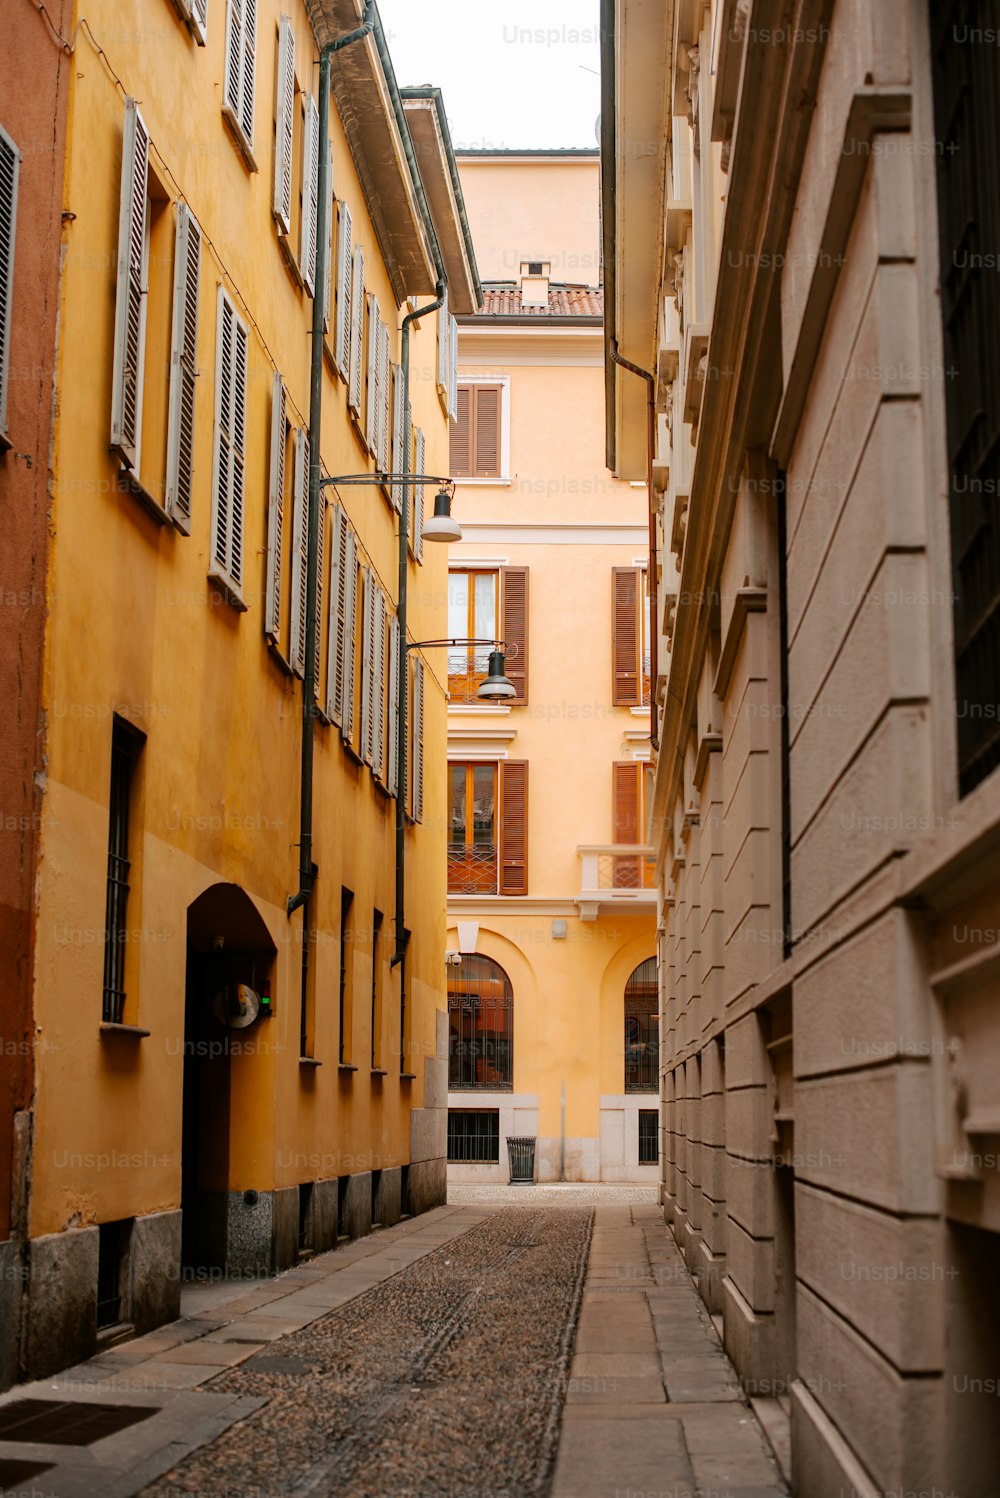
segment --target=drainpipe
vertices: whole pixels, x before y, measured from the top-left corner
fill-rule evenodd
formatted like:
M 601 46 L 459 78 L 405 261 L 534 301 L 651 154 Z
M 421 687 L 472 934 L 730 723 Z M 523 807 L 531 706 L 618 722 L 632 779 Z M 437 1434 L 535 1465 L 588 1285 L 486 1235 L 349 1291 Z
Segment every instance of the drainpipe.
M 651 373 L 632 363 L 619 354 L 617 338 L 611 340 L 610 353 L 615 364 L 642 378 L 647 383 L 647 478 L 649 513 L 648 518 L 649 542 L 649 565 L 648 582 L 650 601 L 650 651 L 651 665 L 650 716 L 651 720 L 650 735 L 653 750 L 659 750 L 658 724 L 656 702 L 656 685 L 658 673 L 658 646 L 659 624 L 657 606 L 657 568 L 658 562 L 653 483 L 653 464 L 655 440 L 655 379 Z
M 319 151 L 316 260 L 313 303 L 310 378 L 310 448 L 307 555 L 305 660 L 303 690 L 303 728 L 301 762 L 299 890 L 287 902 L 288 917 L 300 906 L 306 906 L 303 927 L 303 960 L 302 979 L 304 1000 L 308 967 L 308 909 L 315 873 L 312 856 L 313 775 L 317 629 L 316 602 L 318 560 L 324 293 L 329 273 L 327 262 L 330 162 L 329 129 L 330 55 L 371 33 L 376 19 L 376 0 L 367 0 L 363 25 L 321 49 L 319 64 Z

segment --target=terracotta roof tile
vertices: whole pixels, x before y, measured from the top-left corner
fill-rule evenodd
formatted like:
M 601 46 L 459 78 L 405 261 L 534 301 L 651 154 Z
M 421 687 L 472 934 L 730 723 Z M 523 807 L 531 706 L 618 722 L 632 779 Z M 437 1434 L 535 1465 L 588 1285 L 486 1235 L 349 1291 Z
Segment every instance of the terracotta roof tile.
M 603 288 L 576 284 L 550 283 L 547 308 L 537 307 L 522 307 L 519 283 L 483 283 L 484 302 L 477 315 L 481 317 L 512 316 L 603 317 Z

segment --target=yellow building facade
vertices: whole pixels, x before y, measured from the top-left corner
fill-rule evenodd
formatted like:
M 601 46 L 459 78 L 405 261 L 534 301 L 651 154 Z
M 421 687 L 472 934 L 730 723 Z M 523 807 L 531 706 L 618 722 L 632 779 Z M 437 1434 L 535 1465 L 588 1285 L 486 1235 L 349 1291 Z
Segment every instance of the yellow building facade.
M 535 1179 L 656 1182 L 657 1069 L 654 872 L 646 859 L 646 768 L 650 754 L 645 584 L 648 555 L 645 488 L 612 479 L 604 466 L 598 157 L 586 151 L 459 154 L 462 185 L 484 287 L 483 309 L 459 320 L 458 397 L 450 460 L 463 536 L 449 555 L 449 637 L 488 642 L 452 649 L 448 662 L 449 1179 L 458 1182 L 506 1180 L 509 1136 L 536 1139 Z M 478 696 L 493 640 L 502 641 L 513 699 L 483 702 Z
M 38 1059 L 33 1110 L 24 1373 L 36 1377 L 87 1354 L 101 1338 L 147 1329 L 176 1314 L 183 1278 L 262 1273 L 444 1200 L 445 682 L 442 660 L 417 645 L 444 633 L 445 549 L 421 544 L 422 485 L 407 486 L 407 649 L 399 653 L 400 483 L 310 486 L 310 474 L 447 473 L 452 319 L 476 307 L 479 287 L 439 95 L 403 101 L 374 4 L 361 17 L 351 0 L 160 0 L 154 5 L 96 0 L 76 30 L 66 161 L 44 697 L 47 731 L 34 996 Z M 395 907 L 398 703 L 408 709 L 405 914 Z M 319 48 L 363 31 L 329 56 L 331 193 L 321 203 Z M 295 909 L 303 834 L 304 734 L 314 734 L 309 899 Z M 311 369 L 313 293 L 324 300 L 323 358 Z M 432 310 L 411 324 L 408 406 L 403 371 L 403 315 L 424 304 Z M 417 154 L 407 119 L 416 110 L 428 144 Z M 317 634 L 312 674 L 306 658 L 311 605 Z M 399 964 L 394 922 L 404 914 L 406 958 Z M 303 712 L 308 675 L 315 675 L 315 709 Z

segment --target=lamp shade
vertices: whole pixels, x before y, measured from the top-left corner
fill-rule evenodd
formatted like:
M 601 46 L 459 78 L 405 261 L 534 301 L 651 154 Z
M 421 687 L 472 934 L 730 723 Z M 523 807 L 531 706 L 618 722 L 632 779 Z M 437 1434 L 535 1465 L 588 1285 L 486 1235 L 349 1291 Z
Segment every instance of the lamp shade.
M 451 515 L 451 497 L 443 487 L 435 496 L 434 516 L 424 523 L 422 534 L 425 540 L 436 542 L 449 542 L 462 540 L 461 528 Z
M 516 696 L 516 688 L 506 676 L 504 652 L 495 650 L 490 653 L 488 675 L 479 688 L 477 694 L 480 699 L 489 700 L 509 699 Z

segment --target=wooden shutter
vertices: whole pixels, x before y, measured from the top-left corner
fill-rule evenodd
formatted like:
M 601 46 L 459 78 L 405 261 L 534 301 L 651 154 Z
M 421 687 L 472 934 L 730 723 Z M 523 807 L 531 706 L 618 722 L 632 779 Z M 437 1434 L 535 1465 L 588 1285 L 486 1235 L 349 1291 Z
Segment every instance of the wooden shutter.
M 358 567 L 356 538 L 352 530 L 347 526 L 344 632 L 344 650 L 342 663 L 343 681 L 343 712 L 342 733 L 345 740 L 351 741 L 355 722 L 355 679 Z
M 449 346 L 448 393 L 447 414 L 453 422 L 457 416 L 458 352 L 458 326 L 457 319 L 453 316 L 449 316 Z
M 215 431 L 213 458 L 212 573 L 229 586 L 237 603 L 241 596 L 245 485 L 246 402 L 248 370 L 248 332 L 224 289 L 219 287 L 216 352 Z
M 339 208 L 338 243 L 337 297 L 335 340 L 335 353 L 337 368 L 345 381 L 349 380 L 351 365 L 351 307 L 352 251 L 352 219 L 347 203 L 340 203 Z
M 311 296 L 315 296 L 318 205 L 319 128 L 318 106 L 312 95 L 307 93 L 304 98 L 301 203 L 299 266 L 307 293 Z
M 361 718 L 360 753 L 363 760 L 370 764 L 372 756 L 373 718 L 372 710 L 374 611 L 374 579 L 370 568 L 366 566 L 363 570 L 361 681 Z
M 253 153 L 256 25 L 256 0 L 227 0 L 227 32 L 224 94 L 225 106 L 249 153 Z
M 13 285 L 20 153 L 6 132 L 0 126 L 0 432 L 7 432 L 7 406 L 9 382 L 10 332 L 13 303 Z
M 528 761 L 507 761 L 500 763 L 500 895 L 526 895 L 528 887 Z
M 412 736 L 412 750 L 411 759 L 413 767 L 412 802 L 412 811 L 414 822 L 423 821 L 424 805 L 424 727 L 425 717 L 424 708 L 425 686 L 424 661 L 418 656 L 414 658 L 413 691 Z
M 438 392 L 447 397 L 449 390 L 449 330 L 448 293 L 445 287 L 443 302 L 437 313 L 437 374 L 436 383 Z
M 268 516 L 267 557 L 264 631 L 276 644 L 280 643 L 281 594 L 286 431 L 286 393 L 281 375 L 275 371 L 273 379 Z
M 617 567 L 613 569 L 613 701 L 614 705 L 633 706 L 641 705 L 640 634 L 641 569 Z
M 168 437 L 165 490 L 165 508 L 177 527 L 187 535 L 190 531 L 193 479 L 193 458 L 201 240 L 201 231 L 186 204 L 180 203 L 178 209 L 175 250 L 172 332 L 168 411 Z
M 295 62 L 294 34 L 289 16 L 282 14 L 279 19 L 277 81 L 275 158 L 272 210 L 281 234 L 286 237 L 290 234 L 291 222 L 295 88 L 294 66 Z
M 330 566 L 326 714 L 338 727 L 343 721 L 343 664 L 345 632 L 346 550 L 347 535 L 346 518 L 340 505 L 334 502 L 332 513 L 331 560 Z
M 490 384 L 475 387 L 474 432 L 474 475 L 478 477 L 489 477 L 500 476 L 502 386 Z
M 516 689 L 516 697 L 508 700 L 516 704 L 526 704 L 528 699 L 528 568 L 505 567 L 500 570 L 501 606 L 500 635 L 507 647 L 506 662 L 506 675 Z
M 303 676 L 305 671 L 305 646 L 308 546 L 308 498 L 309 438 L 303 429 L 295 429 L 293 493 L 293 526 L 291 568 L 291 611 L 289 653 L 290 665 L 297 676 Z
M 373 293 L 368 295 L 368 331 L 366 355 L 366 372 L 367 390 L 365 435 L 369 451 L 377 458 L 379 432 L 378 428 L 380 405 L 379 379 L 380 369 L 380 312 L 377 300 Z
M 386 786 L 391 795 L 397 796 L 399 788 L 398 768 L 399 764 L 398 745 L 399 715 L 399 622 L 396 613 L 389 617 L 388 654 L 388 730 Z
M 456 401 L 456 419 L 450 430 L 450 445 L 449 468 L 452 476 L 471 476 L 473 444 L 472 439 L 472 414 L 474 395 L 474 386 L 462 385 L 458 387 Z
M 422 563 L 423 555 L 423 525 L 425 498 L 423 484 L 417 484 L 411 489 L 414 518 L 413 522 L 414 554 L 417 561 Z M 426 444 L 422 429 L 416 429 L 415 446 L 415 473 L 423 475 L 426 458 Z
M 138 470 L 142 412 L 142 387 L 147 303 L 147 248 L 146 225 L 149 136 L 135 99 L 127 97 L 124 121 L 119 229 L 112 400 L 111 444 L 128 467 Z
M 364 359 L 363 336 L 365 301 L 364 276 L 364 255 L 360 246 L 355 246 L 353 254 L 351 293 L 350 370 L 348 393 L 348 404 L 356 416 L 360 417 L 363 388 Z
M 636 844 L 644 841 L 644 834 L 640 824 L 642 804 L 641 779 L 644 767 L 638 761 L 613 762 L 613 842 L 623 844 Z M 640 863 L 637 857 L 615 857 L 613 865 L 613 886 L 617 888 L 638 888 Z

